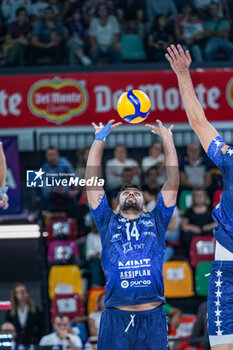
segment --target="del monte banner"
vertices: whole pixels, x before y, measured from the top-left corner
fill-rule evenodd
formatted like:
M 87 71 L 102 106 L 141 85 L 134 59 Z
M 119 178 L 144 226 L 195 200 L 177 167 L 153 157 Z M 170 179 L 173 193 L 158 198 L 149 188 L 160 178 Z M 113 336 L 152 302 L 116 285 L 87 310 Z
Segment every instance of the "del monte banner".
M 119 96 L 125 91 L 132 89 L 139 89 L 148 94 L 152 105 L 152 110 L 146 122 L 153 122 L 158 118 L 165 122 L 188 122 L 184 111 L 175 74 L 170 71 L 131 71 L 87 73 L 68 73 L 0 76 L 0 128 L 64 126 L 90 125 L 92 121 L 97 122 L 106 122 L 112 118 L 119 120 L 116 107 Z M 202 69 L 191 71 L 196 93 L 205 111 L 207 118 L 211 121 L 231 121 L 233 117 L 233 69 L 206 70 Z

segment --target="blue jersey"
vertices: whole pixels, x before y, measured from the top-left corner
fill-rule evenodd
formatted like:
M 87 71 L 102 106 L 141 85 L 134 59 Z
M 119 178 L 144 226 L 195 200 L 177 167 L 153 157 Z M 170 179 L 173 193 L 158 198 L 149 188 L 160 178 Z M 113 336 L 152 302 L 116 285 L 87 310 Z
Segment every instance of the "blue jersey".
M 165 234 L 174 210 L 175 206 L 170 207 L 166 207 L 163 200 L 162 193 L 160 192 L 156 208 L 150 212 L 144 212 L 136 219 L 130 220 L 125 218 L 120 214 L 114 213 L 109 206 L 105 194 L 96 210 L 90 209 L 100 233 L 103 251 L 102 252 L 102 265 L 106 279 L 106 286 L 105 307 L 127 306 L 153 302 L 160 302 L 165 303 L 162 271 L 165 248 Z
M 222 174 L 223 180 L 223 191 L 220 202 L 214 209 L 212 214 L 214 219 L 218 224 L 214 231 L 214 234 L 218 242 L 224 247 L 233 253 L 233 148 L 227 145 L 222 138 L 218 135 L 211 143 L 208 149 L 207 154 L 209 158 L 213 161 L 220 170 Z

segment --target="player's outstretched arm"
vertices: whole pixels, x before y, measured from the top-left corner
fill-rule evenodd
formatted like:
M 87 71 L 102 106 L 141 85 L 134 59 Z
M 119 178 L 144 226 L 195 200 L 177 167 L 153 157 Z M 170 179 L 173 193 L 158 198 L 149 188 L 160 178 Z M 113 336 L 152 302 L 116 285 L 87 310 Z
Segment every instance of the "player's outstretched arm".
M 2 209 L 7 209 L 9 205 L 8 204 L 8 197 L 6 193 L 6 189 L 7 190 L 5 186 L 6 184 L 6 172 L 7 168 L 6 165 L 6 161 L 2 143 L 1 138 L 0 141 L 0 207 L 4 208 Z
M 86 181 L 93 177 L 98 177 L 99 175 L 102 157 L 104 146 L 104 142 L 106 138 L 113 129 L 122 124 L 121 122 L 113 124 L 115 120 L 110 120 L 105 127 L 101 122 L 98 127 L 94 122 L 92 124 L 95 130 L 95 139 L 93 143 L 89 152 L 86 169 L 86 173 L 85 175 Z M 102 186 L 86 186 L 87 195 L 88 203 L 92 209 L 96 209 L 101 201 L 104 194 L 104 190 Z
M 177 77 L 180 91 L 185 109 L 190 125 L 195 132 L 199 138 L 202 145 L 206 153 L 211 142 L 214 138 L 218 136 L 218 132 L 216 130 L 208 121 L 205 116 L 204 111 L 195 93 L 189 71 L 189 67 L 191 63 L 191 58 L 188 50 L 184 53 L 182 47 L 178 43 L 177 48 L 174 44 L 167 48 L 168 53 L 165 55 Z
M 160 120 L 156 120 L 158 127 L 149 124 L 145 124 L 152 129 L 152 132 L 158 135 L 162 138 L 165 157 L 165 163 L 167 176 L 167 180 L 162 189 L 162 193 L 164 202 L 166 207 L 170 207 L 176 204 L 177 195 L 179 186 L 179 171 L 177 154 L 173 140 L 172 131 L 173 125 L 168 128 L 164 127 Z

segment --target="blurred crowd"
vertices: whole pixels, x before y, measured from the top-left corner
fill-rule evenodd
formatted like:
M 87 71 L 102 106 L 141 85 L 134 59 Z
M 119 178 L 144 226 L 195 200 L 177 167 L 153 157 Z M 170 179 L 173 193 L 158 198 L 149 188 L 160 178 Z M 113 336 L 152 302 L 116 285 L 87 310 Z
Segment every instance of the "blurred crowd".
M 43 64 L 63 64 L 87 66 L 93 64 L 98 64 L 147 61 L 152 62 L 161 62 L 165 61 L 164 55 L 169 44 L 174 43 L 181 43 L 184 49 L 189 49 L 194 62 L 221 60 L 231 60 L 233 56 L 233 39 L 232 28 L 233 0 L 227 0 L 162 0 L 63 0 L 1 0 L 0 27 L 0 57 L 2 66 L 19 66 Z

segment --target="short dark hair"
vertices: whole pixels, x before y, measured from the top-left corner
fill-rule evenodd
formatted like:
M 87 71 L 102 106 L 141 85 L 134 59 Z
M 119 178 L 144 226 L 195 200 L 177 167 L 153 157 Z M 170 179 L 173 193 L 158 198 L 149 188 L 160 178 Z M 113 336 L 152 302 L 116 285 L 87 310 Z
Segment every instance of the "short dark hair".
M 65 314 L 60 313 L 58 314 L 54 317 L 53 321 L 55 321 L 56 318 L 58 318 L 62 319 L 66 317 L 70 320 L 69 318 L 70 317 Z
M 136 189 L 142 193 L 144 199 L 144 197 L 143 192 L 140 186 L 136 184 L 131 184 L 133 185 L 126 185 L 122 186 L 117 196 L 117 201 L 118 205 L 119 203 L 120 194 L 126 190 L 127 189 Z
M 46 150 L 46 152 L 52 150 L 54 150 L 58 152 L 59 154 L 59 150 L 55 147 L 53 146 L 49 146 Z
M 22 13 L 22 11 L 26 13 L 27 15 L 27 9 L 26 11 L 25 7 L 21 7 L 17 8 L 17 9 L 15 13 L 17 18 L 19 15 L 21 11 Z

